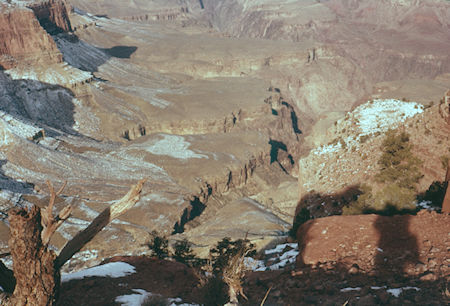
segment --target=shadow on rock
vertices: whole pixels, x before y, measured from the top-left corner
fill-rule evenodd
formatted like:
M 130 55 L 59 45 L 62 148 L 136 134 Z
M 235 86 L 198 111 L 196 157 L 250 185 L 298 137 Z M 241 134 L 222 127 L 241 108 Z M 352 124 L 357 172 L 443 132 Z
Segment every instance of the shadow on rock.
M 0 160 L 0 190 L 4 190 L 16 193 L 27 194 L 29 194 L 33 192 L 34 185 L 30 183 L 23 182 L 19 182 L 5 175 L 4 171 L 1 168 L 8 162 L 5 160 Z
M 49 84 L 33 80 L 19 79 L 21 80 L 14 80 L 4 73 L 0 71 L 0 110 L 1 110 L 19 119 L 25 119 L 37 124 L 43 124 L 49 127 L 75 135 L 79 134 L 73 128 L 75 123 L 74 116 L 74 102 L 73 104 L 74 95 L 72 91 L 62 86 Z
M 417 242 L 417 238 L 409 231 L 410 218 L 413 216 L 407 215 L 399 215 L 391 217 L 378 216 L 374 224 L 375 227 L 379 234 L 378 246 L 375 258 L 375 270 L 379 273 L 404 273 L 409 270 L 413 270 L 419 262 L 419 256 Z
M 53 37 L 59 49 L 63 55 L 64 60 L 72 66 L 85 71 L 94 72 L 98 72 L 99 67 L 104 64 L 112 58 L 129 59 L 136 52 L 137 48 L 136 46 L 116 46 L 109 48 L 100 48 L 92 45 L 80 39 L 74 34 L 61 33 Z

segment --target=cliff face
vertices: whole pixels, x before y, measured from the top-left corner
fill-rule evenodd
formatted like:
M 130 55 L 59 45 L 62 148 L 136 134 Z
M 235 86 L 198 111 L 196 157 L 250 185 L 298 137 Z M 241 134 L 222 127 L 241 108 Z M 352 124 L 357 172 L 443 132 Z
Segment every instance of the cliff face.
M 57 0 L 50 0 L 44 2 L 33 4 L 27 7 L 32 9 L 40 23 L 49 33 L 53 34 L 61 32 L 68 32 L 72 30 L 71 24 L 69 18 L 70 7 L 65 1 Z
M 59 51 L 53 39 L 40 25 L 32 10 L 26 9 L 16 9 L 8 11 L 0 15 L 0 69 L 9 69 L 18 65 L 18 63 L 29 64 L 45 64 L 62 62 L 62 55 Z

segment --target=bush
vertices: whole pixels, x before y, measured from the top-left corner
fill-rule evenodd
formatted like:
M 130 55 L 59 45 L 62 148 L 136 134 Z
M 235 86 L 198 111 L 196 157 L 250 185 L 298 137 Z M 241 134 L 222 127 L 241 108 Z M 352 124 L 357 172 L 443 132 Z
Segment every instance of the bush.
M 374 213 L 386 215 L 415 212 L 416 208 L 415 202 L 416 198 L 416 185 L 422 176 L 419 170 L 421 161 L 411 153 L 412 146 L 409 142 L 409 136 L 406 132 L 397 133 L 391 130 L 386 133 L 386 136 L 381 146 L 382 154 L 378 162 L 380 166 L 380 172 L 374 177 L 381 185 L 377 192 L 373 192 L 369 186 L 365 185 L 361 187 L 362 193 L 357 200 L 348 206 L 343 208 L 343 214 L 353 214 Z
M 407 188 L 403 188 L 395 184 L 387 184 L 379 191 L 374 194 L 369 186 L 364 186 L 361 188 L 364 193 L 359 196 L 357 201 L 343 208 L 343 215 L 368 214 L 373 213 L 383 215 L 390 215 L 406 213 L 414 213 L 416 210 L 415 200 L 416 198 L 415 191 Z
M 182 239 L 184 240 L 178 241 L 174 244 L 174 250 L 173 259 L 174 259 L 178 262 L 185 264 L 188 266 L 193 267 L 200 267 L 206 264 L 206 260 L 198 258 L 195 256 L 191 247 L 191 243 L 186 239 Z
M 149 243 L 148 242 L 148 246 L 151 251 L 153 256 L 155 256 L 160 259 L 164 259 L 168 257 L 169 256 L 168 247 L 168 239 L 163 236 L 161 236 L 158 232 L 154 231 L 151 234 L 151 239 Z
M 232 260 L 236 255 L 240 255 L 244 254 L 247 256 L 253 256 L 256 252 L 253 244 L 249 240 L 245 239 L 240 239 L 233 241 L 230 237 L 226 237 L 219 241 L 215 247 L 210 250 L 210 257 L 213 275 L 221 276 L 224 270 L 228 267 Z
M 246 239 L 239 239 L 234 241 L 227 237 L 219 241 L 215 247 L 210 250 L 210 260 L 213 277 L 210 281 L 217 283 L 218 280 L 222 280 L 228 287 L 228 295 L 231 303 L 237 303 L 237 297 L 239 294 L 246 298 L 243 292 L 242 284 L 242 280 L 245 274 L 246 270 L 244 262 L 244 258 L 248 256 L 253 256 L 256 252 L 252 243 Z
M 409 142 L 409 135 L 404 132 L 397 134 L 395 131 L 391 130 L 387 132 L 381 148 L 383 153 L 378 162 L 380 166 L 380 170 L 376 177 L 379 182 L 389 184 L 396 184 L 401 188 L 405 188 L 414 190 L 416 189 L 416 185 L 422 176 L 419 169 L 421 162 L 418 158 L 413 155 L 411 151 L 412 146 Z

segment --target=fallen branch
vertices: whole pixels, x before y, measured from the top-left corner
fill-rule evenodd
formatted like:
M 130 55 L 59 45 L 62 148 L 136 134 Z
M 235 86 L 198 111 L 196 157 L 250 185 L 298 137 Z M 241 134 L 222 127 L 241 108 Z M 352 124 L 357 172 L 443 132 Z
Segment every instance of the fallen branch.
M 143 185 L 147 179 L 142 179 L 134 186 L 131 189 L 122 199 L 104 210 L 96 217 L 86 229 L 80 232 L 71 240 L 67 243 L 58 256 L 55 264 L 58 269 L 64 265 L 68 260 L 91 240 L 99 232 L 114 219 L 118 217 L 136 204 L 139 200 Z

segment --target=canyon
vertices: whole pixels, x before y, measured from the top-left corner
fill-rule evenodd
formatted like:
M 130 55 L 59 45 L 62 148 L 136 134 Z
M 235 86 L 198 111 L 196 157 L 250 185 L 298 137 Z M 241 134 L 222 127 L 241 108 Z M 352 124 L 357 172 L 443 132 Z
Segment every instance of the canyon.
M 284 241 L 298 211 L 300 201 L 312 193 L 316 195 L 314 217 L 323 217 L 343 212 L 333 203 L 348 187 L 373 182 L 385 132 L 394 127 L 410 133 L 414 152 L 423 162 L 420 168 L 423 175 L 418 188 L 422 193 L 435 181 L 442 181 L 446 170 L 440 164 L 450 148 L 447 101 L 440 102 L 450 83 L 450 2 L 434 0 L 382 0 L 278 1 L 216 0 L 94 1 L 82 0 L 0 1 L 0 218 L 0 249 L 8 253 L 7 211 L 13 207 L 43 206 L 48 200 L 47 179 L 58 187 L 67 181 L 67 187 L 56 203 L 57 210 L 70 204 L 73 208 L 72 217 L 63 224 L 50 243 L 58 250 L 114 200 L 120 198 L 138 179 L 147 178 L 140 202 L 104 230 L 62 269 L 67 272 L 94 265 L 114 256 L 135 256 L 147 254 L 152 230 L 168 237 L 171 244 L 185 238 L 192 242 L 196 254 L 207 258 L 210 247 L 224 237 L 239 239 L 247 237 L 260 251 L 278 241 Z

